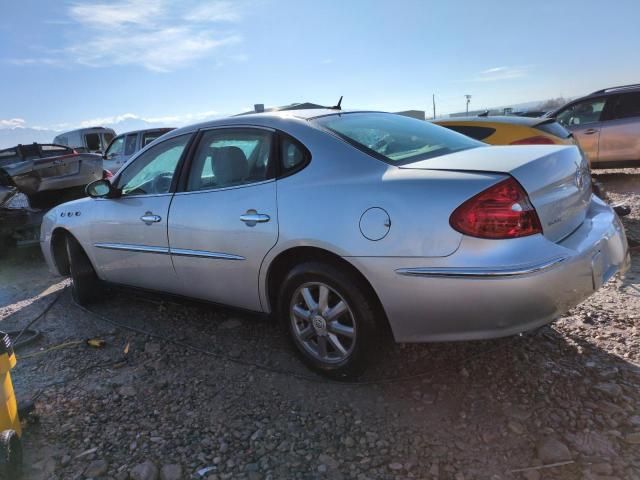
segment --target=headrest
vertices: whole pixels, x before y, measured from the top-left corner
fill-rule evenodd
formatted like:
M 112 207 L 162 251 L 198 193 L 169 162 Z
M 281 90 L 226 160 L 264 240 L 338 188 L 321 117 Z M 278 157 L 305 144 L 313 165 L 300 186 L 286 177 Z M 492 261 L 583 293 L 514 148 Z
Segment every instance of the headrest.
M 212 169 L 216 179 L 216 183 L 221 186 L 228 184 L 242 182 L 248 176 L 249 172 L 248 164 L 245 154 L 239 147 L 232 146 L 220 147 L 212 150 Z

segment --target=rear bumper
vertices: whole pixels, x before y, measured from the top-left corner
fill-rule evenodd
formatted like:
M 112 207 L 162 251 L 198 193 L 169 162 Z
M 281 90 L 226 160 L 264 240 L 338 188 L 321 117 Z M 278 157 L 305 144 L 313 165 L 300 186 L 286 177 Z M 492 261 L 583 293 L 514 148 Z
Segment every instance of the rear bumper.
M 593 196 L 585 223 L 560 243 L 550 242 L 540 235 L 505 241 L 489 241 L 465 237 L 458 251 L 448 257 L 436 259 L 418 258 L 349 258 L 370 280 L 384 307 L 396 340 L 400 342 L 421 342 L 484 339 L 511 335 L 549 323 L 592 294 L 614 275 L 626 271 L 630 261 L 626 239 L 621 222 L 609 206 Z

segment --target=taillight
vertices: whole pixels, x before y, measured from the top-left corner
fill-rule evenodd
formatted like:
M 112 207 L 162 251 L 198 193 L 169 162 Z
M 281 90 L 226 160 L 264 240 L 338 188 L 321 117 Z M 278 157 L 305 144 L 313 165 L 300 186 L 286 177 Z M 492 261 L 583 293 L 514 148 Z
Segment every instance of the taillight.
M 510 145 L 552 145 L 556 143 L 550 138 L 545 136 L 539 135 L 540 136 L 535 136 L 515 141 L 510 143 Z
M 113 173 L 110 171 L 106 169 L 104 169 L 102 178 L 106 180 L 110 180 L 113 176 Z
M 463 234 L 479 238 L 494 239 L 504 239 L 522 237 L 542 233 L 540 220 L 525 191 L 515 179 L 508 178 L 469 199 L 457 208 L 450 217 L 450 225 L 456 230 Z

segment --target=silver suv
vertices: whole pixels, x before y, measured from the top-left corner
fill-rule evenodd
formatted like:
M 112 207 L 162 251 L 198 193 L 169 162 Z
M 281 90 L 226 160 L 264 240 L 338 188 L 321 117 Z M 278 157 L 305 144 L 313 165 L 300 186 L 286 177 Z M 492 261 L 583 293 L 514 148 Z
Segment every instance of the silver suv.
M 586 154 L 593 168 L 619 168 L 640 166 L 640 84 L 603 89 L 573 101 L 546 115 L 554 118 L 571 131 L 582 149 Z

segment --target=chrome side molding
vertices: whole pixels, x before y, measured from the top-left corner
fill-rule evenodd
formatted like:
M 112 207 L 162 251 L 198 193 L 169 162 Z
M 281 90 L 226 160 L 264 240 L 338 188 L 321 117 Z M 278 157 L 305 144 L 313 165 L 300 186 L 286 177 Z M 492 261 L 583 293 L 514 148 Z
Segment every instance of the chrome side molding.
M 227 260 L 245 260 L 245 257 L 228 253 L 204 251 L 200 250 L 183 249 L 179 249 L 163 247 L 130 244 L 108 243 L 95 243 L 93 247 L 104 249 L 135 252 L 142 253 L 149 253 L 169 255 Z
M 411 268 L 403 268 L 395 270 L 397 274 L 405 276 L 433 277 L 468 278 L 491 278 L 516 276 L 532 274 L 538 272 L 549 269 L 565 261 L 568 257 L 563 256 L 554 258 L 544 262 L 512 266 L 485 268 L 448 267 L 436 268 L 423 267 Z
M 245 260 L 245 257 L 228 253 L 216 252 L 204 251 L 200 250 L 182 249 L 177 249 L 171 248 L 169 252 L 171 255 L 178 256 L 185 256 L 192 257 L 207 258 L 229 260 Z

